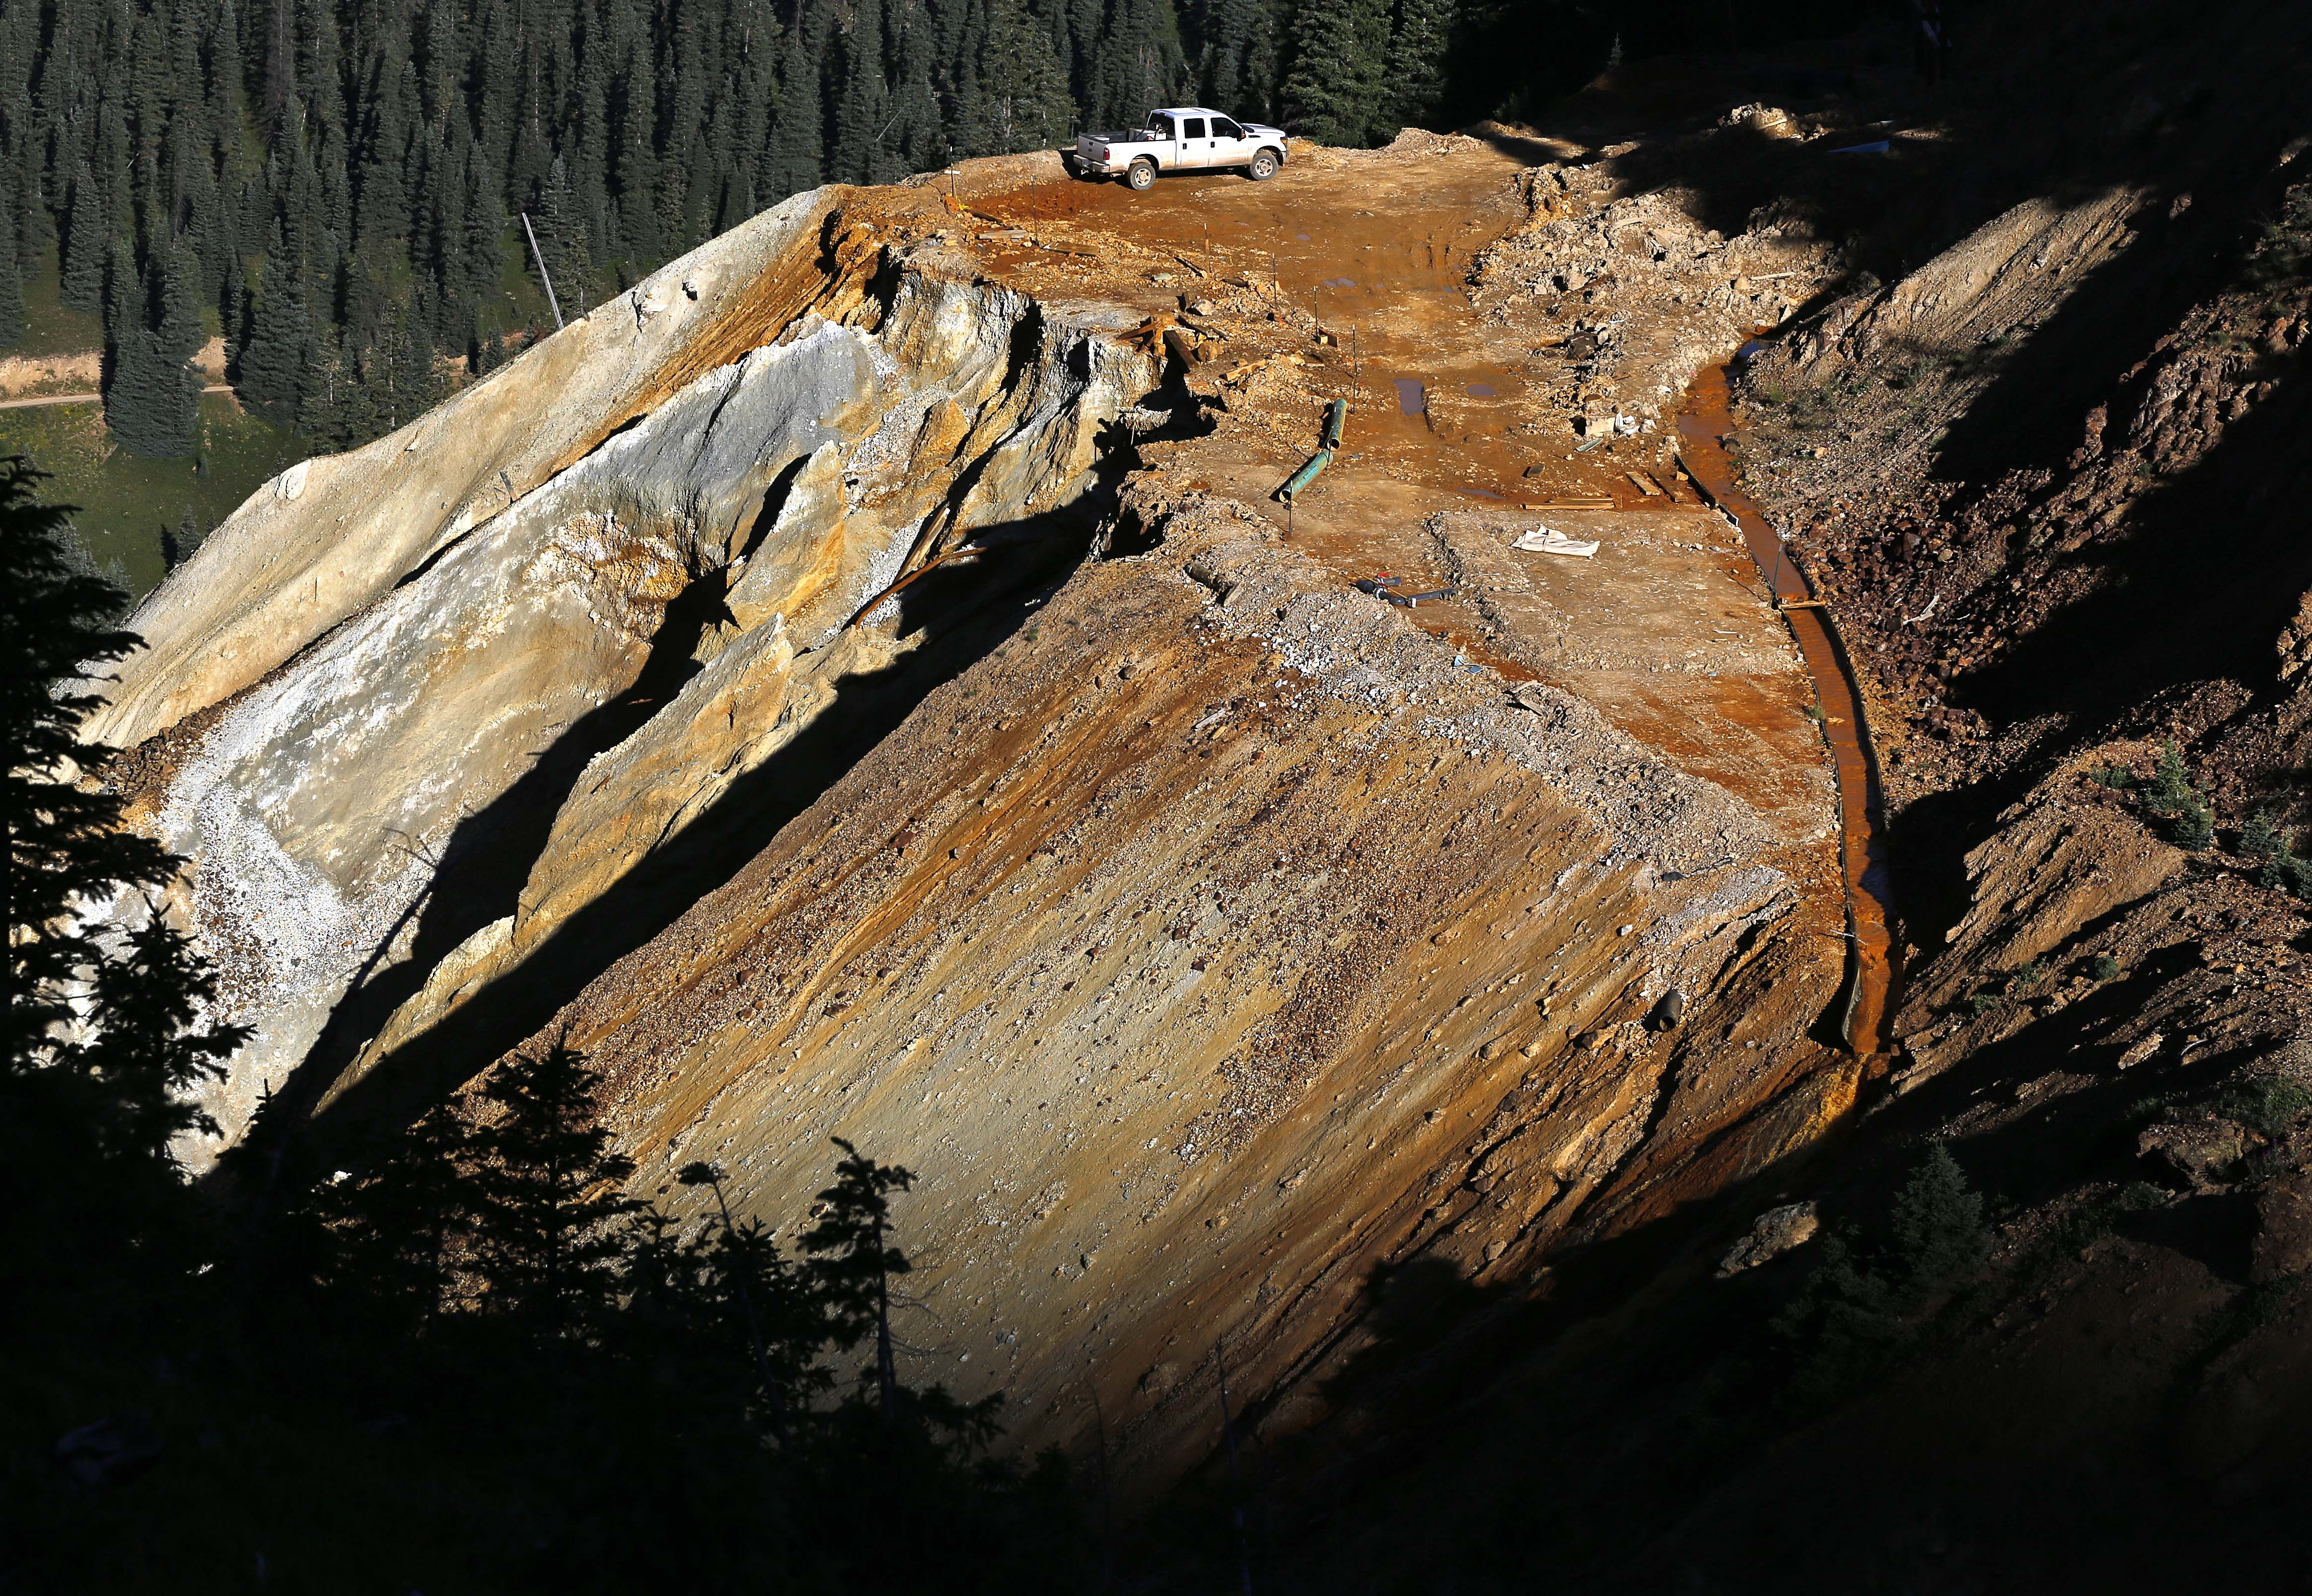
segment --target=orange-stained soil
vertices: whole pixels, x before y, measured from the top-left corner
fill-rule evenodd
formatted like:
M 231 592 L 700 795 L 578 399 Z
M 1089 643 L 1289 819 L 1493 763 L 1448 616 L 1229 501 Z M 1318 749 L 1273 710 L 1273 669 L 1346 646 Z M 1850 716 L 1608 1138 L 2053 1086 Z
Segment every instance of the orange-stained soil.
M 1721 440 L 1731 430 L 1727 379 L 1721 367 L 1696 383 L 1678 423 L 1686 469 L 1738 523 L 1754 559 L 1779 600 L 1801 602 L 1784 610 L 1807 661 L 1824 718 L 1823 732 L 1836 759 L 1843 848 L 1853 963 L 1843 1033 L 1856 1051 L 1873 1055 L 1885 1050 L 1893 971 L 1882 794 L 1869 732 L 1843 645 L 1803 574 L 1784 554 L 1780 537 L 1758 504 L 1739 489 Z
M 1143 445 L 1143 458 L 1177 487 L 1207 490 L 1254 508 L 1344 581 L 1395 575 L 1404 594 L 1448 591 L 1412 611 L 1415 622 L 1511 681 L 1541 679 L 1579 693 L 1623 730 L 1782 820 L 1792 842 L 1829 841 L 1829 775 L 1806 676 L 1741 545 L 1675 467 L 1671 394 L 1633 437 L 1576 432 L 1567 365 L 1554 349 L 1586 307 L 1571 296 L 1502 303 L 1479 292 L 1481 256 L 1536 222 L 1529 171 L 1511 157 L 1465 138 L 1371 153 L 1305 150 L 1265 185 L 1230 172 L 1175 174 L 1140 195 L 1117 183 L 1068 180 L 1054 162 L 1029 181 L 954 180 L 948 237 L 976 248 L 994 275 L 1048 301 L 1092 299 L 1134 306 L 1158 326 L 1179 325 L 1207 353 L 1181 372 L 1215 424 L 1206 436 Z M 1317 446 L 1326 405 L 1349 401 L 1345 441 L 1334 464 L 1288 508 L 1272 495 Z M 1513 538 L 1544 524 L 1602 546 L 1589 561 L 1514 550 Z M 1469 571 L 1432 528 L 1438 516 L 1476 518 L 1461 535 L 1493 545 Z M 1610 503 L 1611 510 L 1554 508 L 1570 501 Z

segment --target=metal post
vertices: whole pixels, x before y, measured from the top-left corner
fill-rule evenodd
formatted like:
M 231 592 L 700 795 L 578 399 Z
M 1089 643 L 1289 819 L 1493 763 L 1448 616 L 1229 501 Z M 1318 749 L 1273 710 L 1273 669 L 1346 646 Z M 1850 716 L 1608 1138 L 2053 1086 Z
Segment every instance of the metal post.
M 558 331 L 565 330 L 565 324 L 553 285 L 529 218 L 525 210 L 521 214 L 524 228 L 554 313 Z

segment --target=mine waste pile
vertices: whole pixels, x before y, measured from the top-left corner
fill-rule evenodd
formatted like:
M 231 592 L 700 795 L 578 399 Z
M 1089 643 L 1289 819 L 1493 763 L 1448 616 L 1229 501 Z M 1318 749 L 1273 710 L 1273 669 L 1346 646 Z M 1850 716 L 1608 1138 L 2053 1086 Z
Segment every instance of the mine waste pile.
M 1353 376 L 1284 292 L 1209 257 L 1214 302 L 1187 312 L 1157 269 L 1187 202 L 1135 212 L 1020 159 L 949 185 L 804 195 L 675 263 L 399 433 L 268 484 L 135 617 L 147 639 L 92 736 L 135 747 L 136 814 L 193 864 L 176 905 L 222 972 L 224 1016 L 253 1033 L 206 1102 L 223 1133 L 183 1148 L 198 1168 L 270 1093 L 327 1129 L 416 1116 L 538 1037 L 561 1038 L 592 1061 L 636 1192 L 695 1222 L 705 1196 L 671 1182 L 688 1159 L 726 1166 L 735 1212 L 786 1215 L 818 1185 L 830 1135 L 911 1164 L 923 1369 L 966 1395 L 1009 1392 L 1012 1446 L 1083 1443 L 1090 1379 L 1114 1416 L 1119 1469 L 1160 1486 L 1210 1447 L 1213 1342 L 1237 1346 L 1246 1390 L 1313 1420 L 1373 1269 L 1418 1252 L 1493 1282 L 1742 1178 L 1812 1138 L 1853 1099 L 1861 1063 L 1817 1024 L 1846 979 L 1834 784 L 1795 653 L 1723 522 L 1688 489 L 1569 519 L 1613 528 L 1615 558 L 1572 579 L 1511 543 L 1534 524 L 1421 475 L 1502 476 L 1501 432 L 1433 445 L 1428 414 L 1371 430 L 1284 523 L 1269 491 Z M 1474 192 L 1495 236 L 1540 225 L 1555 192 L 1475 139 L 1429 140 L 1369 155 L 1311 153 L 1300 189 L 1237 188 L 1244 219 L 1306 205 L 1364 169 L 1440 231 Z M 1434 387 L 1493 341 L 1459 292 L 1363 327 L 1360 357 L 1396 361 L 1423 341 Z M 1099 270 L 982 219 L 1080 204 L 1055 229 L 1116 235 Z M 1393 606 L 1351 585 L 1376 561 L 1432 563 L 1457 603 Z M 1235 358 L 1182 362 L 1164 333 L 1194 323 Z M 1495 372 L 1510 415 L 1546 415 L 1556 397 Z M 1667 482 L 1656 403 L 1643 457 Z
M 191 863 L 167 911 L 220 969 L 219 1017 L 250 1029 L 180 1156 L 206 1170 L 268 1099 L 327 1144 L 473 1099 L 513 1055 L 582 1052 L 634 1195 L 687 1225 L 804 1211 L 838 1136 L 920 1176 L 899 1217 L 915 1267 L 898 1360 L 907 1381 L 1006 1399 L 1003 1451 L 1060 1448 L 1135 1504 L 1225 1478 L 1218 1375 L 1301 1578 L 1341 1590 L 1418 1566 L 1405 1526 L 1472 1547 L 1536 1512 L 1603 1583 L 1767 1578 L 1795 1515 L 1822 1517 L 1820 1589 L 1859 1566 L 1996 1566 L 2036 1534 L 1992 1505 L 2036 1467 L 2204 1527 L 2233 1502 L 2253 1550 L 2285 1541 L 2266 1509 L 2303 1457 L 2312 1225 L 2299 777 L 2307 762 L 2305 144 L 2274 96 L 2106 147 L 2049 134 L 2089 111 L 1990 77 L 1941 102 L 1741 92 L 1646 127 L 1692 79 L 1623 74 L 1576 97 L 1556 136 L 1495 126 L 1350 153 L 1296 144 L 1273 182 L 1192 173 L 1138 195 L 1012 156 L 887 188 L 801 194 L 652 275 L 395 434 L 268 483 L 147 600 L 94 737 L 120 746 L 134 821 Z M 2056 184 L 2004 136 L 2095 153 Z M 2128 44 L 2097 31 L 2077 71 L 2123 74 Z

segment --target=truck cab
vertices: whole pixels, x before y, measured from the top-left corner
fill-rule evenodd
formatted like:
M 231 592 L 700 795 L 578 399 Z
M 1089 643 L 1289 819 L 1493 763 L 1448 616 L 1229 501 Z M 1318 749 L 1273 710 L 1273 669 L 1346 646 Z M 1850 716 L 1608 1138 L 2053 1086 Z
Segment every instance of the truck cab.
M 1135 190 L 1145 191 L 1161 172 L 1218 169 L 1240 169 L 1256 181 L 1273 176 L 1285 160 L 1286 145 L 1283 131 L 1257 124 L 1246 124 L 1204 107 L 1182 107 L 1152 110 L 1142 127 L 1124 132 L 1081 134 L 1065 161 L 1072 173 L 1081 178 L 1123 178 Z

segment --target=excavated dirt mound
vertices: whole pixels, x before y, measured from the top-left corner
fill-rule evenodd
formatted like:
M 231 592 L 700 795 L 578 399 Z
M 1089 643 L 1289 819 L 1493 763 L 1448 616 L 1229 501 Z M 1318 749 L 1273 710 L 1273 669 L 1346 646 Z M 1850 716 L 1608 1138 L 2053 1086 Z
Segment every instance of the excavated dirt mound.
M 1205 1454 L 1215 1343 L 1278 1431 L 1321 1417 L 1327 1381 L 1362 1355 L 1368 1282 L 1414 1260 L 1507 1289 L 1545 1279 L 1546 1260 L 1740 1181 L 1813 1139 L 1851 1103 L 1864 1069 L 1838 1035 L 1847 972 L 1838 797 L 1807 672 L 1739 536 L 1676 469 L 1673 407 L 1692 372 L 1789 306 L 1829 256 L 1776 226 L 1724 236 L 1599 166 L 1525 167 L 1480 139 L 1419 137 L 1370 153 L 1303 149 L 1274 182 L 1189 175 L 1141 196 L 1019 157 L 890 189 L 805 195 L 667 268 L 402 433 L 270 483 L 137 615 L 155 647 L 131 665 L 99 735 L 138 740 L 137 813 L 194 862 L 178 909 L 225 970 L 226 1013 L 257 1031 L 212 1103 L 230 1133 L 268 1088 L 323 1134 L 411 1117 L 512 1047 L 565 1034 L 609 1073 L 608 1118 L 646 1197 L 696 1222 L 678 1161 L 722 1161 L 735 1209 L 784 1217 L 817 1189 L 832 1134 L 916 1169 L 908 1377 L 1013 1397 L 1012 1445 L 1088 1445 L 1096 1391 L 1135 1491 L 1161 1485 Z M 1333 400 L 1348 407 L 1339 458 L 1287 508 L 1270 493 L 1310 452 Z
M 1577 99 L 1564 126 L 1407 136 L 1371 153 L 1294 147 L 1274 181 L 1191 173 L 1136 195 L 1023 155 L 879 189 L 803 195 L 667 268 L 400 434 L 270 483 L 150 600 L 104 736 L 135 744 L 137 814 L 194 861 L 179 911 L 227 972 L 227 1013 L 258 1031 L 217 1098 L 228 1125 L 270 1086 L 323 1138 L 407 1121 L 518 1048 L 566 1037 L 608 1074 L 607 1115 L 641 1195 L 701 1223 L 676 1168 L 711 1157 L 743 1215 L 799 1212 L 836 1135 L 911 1168 L 907 1377 L 1012 1397 L 1009 1446 L 1108 1447 L 1128 1493 L 1156 1490 L 1213 1457 L 1221 1347 L 1275 1489 L 1276 1583 L 1529 1584 L 1537 1535 L 1590 1584 L 1770 1586 L 1795 1523 L 1822 1585 L 2027 1565 L 2027 1521 L 1995 1506 L 2037 1471 L 2074 1483 L 2049 1510 L 2080 1533 L 2099 1489 L 2151 1548 L 2163 1490 L 2200 1533 L 2235 1500 L 2264 1553 L 2308 1379 L 2293 1340 L 2312 1244 L 2299 799 L 2312 609 L 2297 423 L 2312 233 L 2286 72 L 2212 111 L 2229 45 L 2150 0 L 2131 11 L 2047 4 L 2031 46 L 1970 86 L 1914 91 L 1885 70 L 1893 35 L 1805 62 L 1628 69 Z M 1983 1265 L 1891 1333 L 1876 1396 L 1807 1424 L 1784 1310 L 1835 1242 L 1861 1249 L 1930 1139 L 1996 1199 Z M 1849 909 L 1867 887 L 1907 946 L 1887 1031 L 1852 1023 L 1881 924 Z M 1285 503 L 1338 404 L 1346 435 Z M 2102 1412 L 2086 1355 L 2125 1361 Z M 2139 82 L 2154 41 L 2176 83 Z

